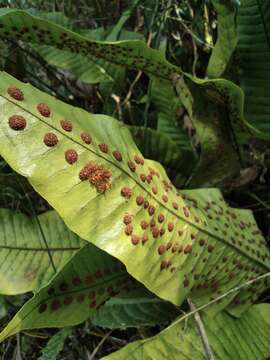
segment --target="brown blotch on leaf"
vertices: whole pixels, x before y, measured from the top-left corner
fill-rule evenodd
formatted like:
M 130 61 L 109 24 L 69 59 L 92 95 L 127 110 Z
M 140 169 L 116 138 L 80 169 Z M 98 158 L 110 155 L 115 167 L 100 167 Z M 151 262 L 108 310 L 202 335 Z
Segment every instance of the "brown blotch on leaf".
M 65 157 L 66 161 L 70 164 L 74 164 L 77 160 L 78 159 L 78 155 L 76 151 L 77 150 L 72 149 L 68 149 L 65 153 Z
M 22 91 L 18 88 L 14 86 L 8 88 L 7 92 L 10 96 L 16 100 L 21 101 L 25 100 L 24 99 L 24 95 Z
M 149 225 L 147 221 L 143 220 L 140 222 L 140 224 L 142 229 L 145 230 Z
M 131 241 L 133 245 L 135 245 L 139 244 L 140 240 L 140 237 L 139 236 L 134 234 L 133 236 L 132 234 Z
M 159 214 L 158 217 L 158 221 L 161 223 L 164 221 L 165 217 L 163 214 Z
M 90 308 L 95 308 L 97 304 L 96 305 L 96 300 L 93 300 L 89 305 Z
M 120 151 L 116 150 L 112 152 L 112 153 L 114 157 L 117 161 L 122 161 L 122 153 L 121 155 Z
M 151 204 L 148 208 L 148 211 L 149 215 L 153 215 L 155 212 L 155 207 L 152 205 Z
M 72 284 L 75 286 L 79 286 L 82 282 L 80 278 L 78 277 L 74 277 L 72 280 Z
M 135 172 L 136 168 L 136 164 L 135 166 L 134 162 L 130 161 L 128 161 L 128 165 L 129 169 L 133 172 Z
M 123 187 L 121 190 L 121 194 L 122 196 L 127 198 L 128 199 L 130 198 L 132 194 L 132 190 L 128 187 Z
M 132 221 L 132 216 L 133 215 L 127 214 L 125 215 L 124 215 L 123 219 L 123 223 L 126 225 L 130 224 Z
M 178 248 L 178 244 L 174 244 L 172 247 L 172 251 L 171 249 L 172 253 L 173 253 L 177 252 Z
M 162 199 L 165 203 L 166 201 L 167 203 L 168 199 L 167 195 L 162 195 Z
M 63 303 L 65 304 L 63 305 L 70 305 L 73 301 L 73 297 L 71 296 L 66 296 L 64 299 Z
M 40 103 L 37 107 L 38 110 L 41 115 L 45 117 L 49 117 L 51 113 L 51 111 L 47 104 L 43 103 Z
M 140 178 L 144 183 L 146 180 L 146 175 L 144 174 L 140 174 Z
M 89 144 L 91 144 L 92 140 L 92 138 L 90 134 L 85 132 L 84 132 L 82 133 L 81 134 L 81 139 L 82 139 L 84 143 Z
M 41 313 L 45 312 L 47 308 L 47 304 L 45 303 L 44 303 L 40 305 L 38 309 L 38 312 Z
M 9 117 L 8 121 L 10 128 L 12 128 L 14 130 L 24 130 L 26 126 L 26 120 L 23 116 L 19 115 L 14 115 L 10 117 Z
M 45 135 L 43 139 L 44 144 L 49 147 L 53 147 L 54 146 L 58 143 L 58 139 L 56 135 L 53 133 L 49 133 L 45 134 Z
M 144 202 L 144 197 L 139 195 L 139 196 L 136 197 L 136 201 L 137 205 L 142 205 Z
M 51 308 L 51 310 L 55 311 L 59 309 L 61 306 L 61 304 L 59 300 L 57 299 L 56 299 L 52 301 L 50 306 Z
M 152 229 L 152 234 L 154 238 L 157 238 L 159 235 L 159 231 L 158 227 L 154 226 Z
M 188 208 L 187 207 L 183 207 L 183 211 L 185 216 L 188 217 L 189 217 L 190 214 Z
M 144 203 L 144 209 L 147 209 L 149 206 L 149 202 L 146 200 Z
M 177 206 L 179 205 L 175 202 L 172 203 L 173 208 L 177 210 L 179 206 Z
M 78 303 L 83 303 L 83 302 L 85 299 L 85 294 L 79 294 L 76 299 Z
M 158 247 L 158 251 L 159 255 L 162 255 L 166 250 L 166 249 L 165 245 L 161 245 Z
M 192 249 L 192 245 L 191 244 L 187 244 L 184 249 L 184 253 L 186 254 L 191 253 Z
M 100 150 L 104 153 L 108 153 L 108 145 L 104 143 L 98 145 Z
M 71 122 L 68 120 L 64 120 L 64 119 L 60 121 L 61 126 L 65 131 L 70 132 L 71 132 L 73 127 Z
M 142 243 L 145 244 L 148 240 L 149 239 L 147 234 L 144 234 L 142 238 Z
M 132 234 L 133 230 L 133 226 L 130 224 L 128 224 L 125 228 L 125 234 L 129 236 L 130 235 Z
M 214 250 L 214 246 L 213 245 L 209 245 L 208 248 L 208 252 L 212 252 Z
M 97 191 L 102 193 L 106 191 L 111 188 L 112 184 L 112 172 L 101 165 L 99 165 L 94 161 L 90 161 L 81 171 L 79 175 L 81 179 L 86 176 L 88 175 L 88 179 L 91 185 L 93 185 L 97 190 Z
M 199 245 L 202 246 L 206 245 L 205 244 L 205 240 L 204 239 L 200 239 L 199 241 Z
M 134 158 L 135 162 L 140 165 L 141 163 L 141 158 L 137 155 L 135 155 Z
M 183 282 L 184 287 L 188 287 L 189 285 L 189 280 L 187 279 L 186 278 Z
M 47 291 L 48 295 L 53 295 L 55 293 L 55 289 L 52 287 L 50 287 Z
M 169 222 L 168 225 L 168 231 L 171 232 L 174 228 L 174 224 L 171 222 Z
M 68 284 L 65 282 L 61 283 L 59 286 L 59 290 L 62 291 L 67 291 L 68 289 Z
M 160 270 L 166 269 L 168 264 L 169 263 L 165 260 L 164 259 L 161 263 L 160 268 Z

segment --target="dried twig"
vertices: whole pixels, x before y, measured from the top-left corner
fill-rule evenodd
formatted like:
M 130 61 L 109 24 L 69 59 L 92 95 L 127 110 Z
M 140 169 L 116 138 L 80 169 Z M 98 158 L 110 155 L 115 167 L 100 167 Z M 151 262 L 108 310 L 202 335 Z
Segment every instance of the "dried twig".
M 210 346 L 205 329 L 199 313 L 196 307 L 190 299 L 188 298 L 187 300 L 189 304 L 191 311 L 196 311 L 194 315 L 194 319 L 195 319 L 198 330 L 201 337 L 207 360 L 214 360 L 214 356 L 210 347 Z
M 98 351 L 102 346 L 104 342 L 105 342 L 112 332 L 113 331 L 109 331 L 101 340 L 91 354 L 92 355 L 88 354 L 88 359 L 86 360 L 94 360 L 95 356 Z

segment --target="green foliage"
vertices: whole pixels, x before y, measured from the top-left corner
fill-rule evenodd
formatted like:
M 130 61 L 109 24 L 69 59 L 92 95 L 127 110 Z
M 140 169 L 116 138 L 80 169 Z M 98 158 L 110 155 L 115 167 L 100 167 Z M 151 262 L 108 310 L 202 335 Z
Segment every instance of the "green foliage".
M 63 348 L 66 339 L 71 333 L 71 329 L 69 328 L 64 328 L 58 332 L 54 335 L 52 337 L 48 342 L 46 346 L 42 351 L 42 356 L 40 356 L 38 360 L 56 360 L 58 355 Z
M 30 218 L 20 213 L 6 209 L 0 209 L 0 254 L 1 258 L 0 273 L 0 294 L 14 295 L 31 291 L 35 291 L 48 283 L 56 271 L 60 271 L 63 267 L 85 243 L 76 235 L 69 231 L 59 216 L 53 211 L 42 214 L 35 218 Z
M 64 327 L 63 331 L 52 336 L 40 359 L 57 358 L 71 329 L 67 328 L 90 319 L 90 326 L 124 330 L 133 339 L 144 337 L 105 359 L 204 359 L 206 355 L 201 332 L 198 338 L 198 322 L 189 312 L 155 336 L 145 339 L 145 334 L 153 334 L 148 326 L 155 326 L 154 332 L 177 317 L 192 301 L 198 309 L 215 359 L 266 359 L 270 353 L 268 328 L 269 304 L 251 305 L 264 298 L 269 285 L 270 256 L 267 244 L 251 212 L 230 206 L 239 203 L 230 191 L 240 183 L 249 184 L 249 169 L 263 167 L 258 183 L 262 192 L 267 182 L 267 155 L 257 150 L 258 138 L 269 140 L 268 119 L 267 59 L 269 54 L 268 33 L 268 3 L 246 0 L 240 4 L 220 0 L 204 3 L 183 0 L 164 5 L 158 2 L 132 0 L 114 25 L 112 21 L 92 18 L 95 29 L 81 26 L 79 18 L 74 21 L 68 12 L 55 12 L 60 6 L 41 6 L 44 11 L 0 9 L 0 37 L 5 49 L 0 55 L 6 58 L 4 65 L 6 72 L 0 73 L 0 154 L 3 158 L 0 179 L 3 189 L 0 193 L 0 205 L 36 215 L 37 204 L 28 211 L 24 199 L 28 204 L 40 195 L 41 206 L 34 219 L 8 209 L 0 209 L 1 293 L 10 295 L 33 291 L 34 297 L 19 297 L 18 305 L 26 302 L 16 314 L 17 303 L 4 296 L 1 316 L 10 321 L 1 328 L 0 341 L 21 331 L 50 327 Z M 28 77 L 38 87 L 73 103 L 106 115 L 95 115 L 60 101 L 20 81 L 31 68 L 33 58 L 45 68 Z M 247 194 L 261 206 L 268 208 L 266 195 L 261 199 L 255 189 L 238 194 L 240 198 Z M 90 355 L 94 357 L 107 339 L 114 345 L 117 338 L 108 332 Z M 14 170 L 27 179 L 18 186 L 7 174 Z M 107 1 L 93 5 L 101 17 L 105 11 Z M 226 190 L 229 202 L 225 201 L 220 190 L 208 187 L 217 185 Z M 192 75 L 166 60 L 166 56 L 184 68 L 192 68 Z M 215 38 L 217 25 L 217 40 L 209 60 L 209 47 Z M 182 61 L 183 54 L 191 54 L 189 61 Z M 209 78 L 197 78 L 194 74 L 204 75 L 207 71 Z M 249 202 L 241 201 L 241 206 L 252 207 Z M 117 114 L 120 121 L 107 116 Z M 80 331 L 76 331 L 76 339 L 80 342 Z M 12 205 L 6 205 L 9 198 L 14 200 Z M 18 357 L 21 349 L 18 336 Z M 144 26 L 144 34 L 137 31 Z M 163 50 L 155 50 L 162 44 Z
M 0 334 L 0 341 L 22 330 L 49 327 L 65 327 L 78 324 L 83 321 L 92 316 L 101 305 L 111 297 L 118 293 L 131 291 L 138 286 L 126 272 L 122 264 L 92 245 L 88 244 L 77 253 L 66 265 L 61 272 L 57 274 L 49 284 L 36 293 L 34 297 L 25 304 L 3 330 Z
M 112 298 L 106 302 L 104 306 L 100 308 L 92 318 L 92 323 L 98 326 L 111 329 L 115 329 L 119 328 L 124 329 L 130 327 L 153 326 L 158 324 L 162 324 L 174 319 L 179 315 L 179 311 L 172 305 L 157 298 L 142 296 L 141 291 L 139 294 L 133 293 L 132 297 L 128 294 L 125 296 Z
M 270 308 L 270 304 L 261 304 L 252 306 L 240 319 L 235 319 L 225 313 L 221 313 L 216 316 L 214 320 L 206 316 L 202 317 L 204 323 L 205 329 L 213 355 L 216 360 L 230 360 L 234 359 L 243 360 L 263 360 L 267 358 L 270 352 L 269 340 L 270 332 L 269 320 Z M 189 318 L 187 322 L 179 320 L 171 325 L 156 336 L 146 339 L 134 342 L 128 345 L 121 350 L 103 358 L 105 360 L 120 360 L 124 359 L 137 360 L 161 360 L 169 358 L 172 360 L 201 360 L 206 359 L 202 341 L 199 336 L 195 321 Z
M 237 13 L 237 31 L 238 39 L 237 50 L 239 73 L 239 79 L 240 85 L 245 94 L 245 115 L 252 125 L 257 128 L 263 133 L 268 134 L 269 139 L 270 130 L 269 125 L 270 103 L 270 88 L 269 84 L 270 68 L 270 43 L 269 39 L 270 29 L 270 3 L 266 1 L 244 0 Z
M 234 51 L 237 44 L 236 19 L 235 8 L 232 2 L 224 0 L 212 0 L 212 2 L 218 15 L 217 17 L 218 29 L 218 39 L 212 52 L 211 57 L 208 64 L 207 73 L 210 78 L 216 78 L 223 77 Z
M 188 295 L 199 305 L 208 302 L 218 290 L 224 292 L 253 276 L 264 273 L 269 269 L 269 254 L 264 240 L 258 229 L 251 212 L 230 208 L 226 203 L 217 189 L 177 190 L 170 182 L 163 168 L 158 164 L 143 158 L 132 139 L 128 128 L 114 119 L 101 115 L 94 115 L 56 100 L 52 97 L 18 81 L 2 72 L 0 87 L 1 105 L 5 110 L 0 123 L 1 154 L 14 170 L 27 177 L 33 186 L 58 212 L 68 227 L 82 238 L 92 243 L 119 259 L 126 265 L 128 272 L 157 295 L 176 304 L 181 304 Z M 234 295 L 212 307 L 214 312 L 229 306 L 234 313 L 241 313 L 255 299 L 246 291 L 241 291 L 239 295 Z M 100 177 L 89 177 L 89 181 L 82 181 L 81 172 L 87 166 L 91 169 L 94 164 L 99 166 Z M 26 120 L 26 128 L 22 131 L 15 131 L 10 120 L 14 114 L 19 114 Z M 12 86 L 16 86 L 24 95 L 24 101 L 16 100 L 6 92 Z M 70 119 L 73 131 L 65 131 L 61 125 L 61 119 Z M 80 135 L 87 133 L 91 138 L 91 144 L 84 142 Z M 266 288 L 267 284 L 263 283 L 258 286 L 258 294 Z M 46 137 L 48 133 L 53 134 L 53 143 L 47 142 Z M 126 225 L 125 215 L 130 215 L 131 224 Z M 66 151 L 72 149 L 72 158 L 67 157 Z M 44 104 L 40 112 L 37 107 L 39 103 Z M 113 153 L 119 151 L 117 158 Z

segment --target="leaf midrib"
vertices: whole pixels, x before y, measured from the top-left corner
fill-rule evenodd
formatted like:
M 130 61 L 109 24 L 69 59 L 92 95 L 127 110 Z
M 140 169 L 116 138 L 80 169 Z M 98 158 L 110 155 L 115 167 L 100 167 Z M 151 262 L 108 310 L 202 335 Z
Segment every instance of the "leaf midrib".
M 5 250 L 10 250 L 27 251 L 40 252 L 54 251 L 54 252 L 61 251 L 75 251 L 81 249 L 81 247 L 62 247 L 64 248 L 59 247 L 53 248 L 54 247 L 44 248 L 26 247 L 2 245 L 0 245 L 0 249 Z

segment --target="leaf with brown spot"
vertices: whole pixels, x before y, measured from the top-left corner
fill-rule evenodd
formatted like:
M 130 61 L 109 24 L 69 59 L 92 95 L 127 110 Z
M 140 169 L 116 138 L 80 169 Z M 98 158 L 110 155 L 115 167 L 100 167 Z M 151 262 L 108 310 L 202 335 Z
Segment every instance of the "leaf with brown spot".
M 29 85 L 20 82 L 5 73 L 0 73 L 0 106 L 6 110 L 0 114 L 0 126 L 1 156 L 18 172 L 26 177 L 37 191 L 56 209 L 70 229 L 86 240 L 119 259 L 125 264 L 129 273 L 161 297 L 176 304 L 181 304 L 188 295 L 197 306 L 205 303 L 219 292 L 223 293 L 257 275 L 267 272 L 270 266 L 269 251 L 250 211 L 234 209 L 227 205 L 218 189 L 178 190 L 172 185 L 163 168 L 158 163 L 145 159 L 134 169 L 130 169 L 129 163 L 136 156 L 143 158 L 133 141 L 128 128 L 114 119 L 103 115 L 94 115 L 61 102 Z M 229 306 L 232 312 L 239 313 L 249 307 L 268 285 L 265 281 L 257 284 L 256 293 L 251 295 L 248 288 L 236 296 L 232 295 L 212 307 L 213 313 Z M 103 167 L 111 177 L 111 186 L 102 193 L 91 183 L 82 178 L 82 170 L 91 162 Z M 26 129 L 19 132 L 10 128 L 8 118 L 15 113 L 20 114 L 26 118 L 28 124 Z M 11 86 L 15 86 L 23 92 L 25 100 L 18 102 L 8 95 L 7 90 Z M 58 142 L 54 147 L 47 147 L 43 142 L 43 135 L 50 132 L 57 134 Z M 67 149 L 74 149 L 78 155 L 78 159 L 72 166 L 66 162 L 64 154 Z M 70 117 L 72 113 L 73 132 L 67 132 L 61 127 L 60 120 Z M 47 104 L 51 110 L 50 118 L 42 116 L 35 107 L 40 103 Z M 169 247 L 161 256 L 158 251 L 159 246 L 168 244 L 177 245 L 178 250 L 174 252 Z M 87 145 L 81 138 L 82 133 L 90 133 L 93 141 Z M 122 221 L 125 214 L 130 214 L 133 220 L 127 225 Z M 113 155 L 115 148 L 122 154 L 122 161 L 118 161 Z M 98 144 L 108 144 L 108 153 L 100 151 Z M 217 265 L 224 256 L 228 257 L 228 261 L 216 269 Z M 165 215 L 162 224 L 158 222 L 159 213 Z M 243 264 L 243 268 L 238 270 L 235 258 Z M 145 200 L 143 204 L 137 205 L 137 198 Z M 184 281 L 188 277 L 189 286 L 184 288 Z M 145 228 L 143 220 L 152 225 Z M 194 278 L 195 273 L 201 274 L 201 278 Z M 147 181 L 142 180 L 141 174 L 145 174 Z M 156 195 L 151 191 L 154 186 L 157 190 Z M 84 172 L 84 177 L 88 178 L 89 174 Z M 212 288 L 212 284 L 218 284 L 218 287 Z

